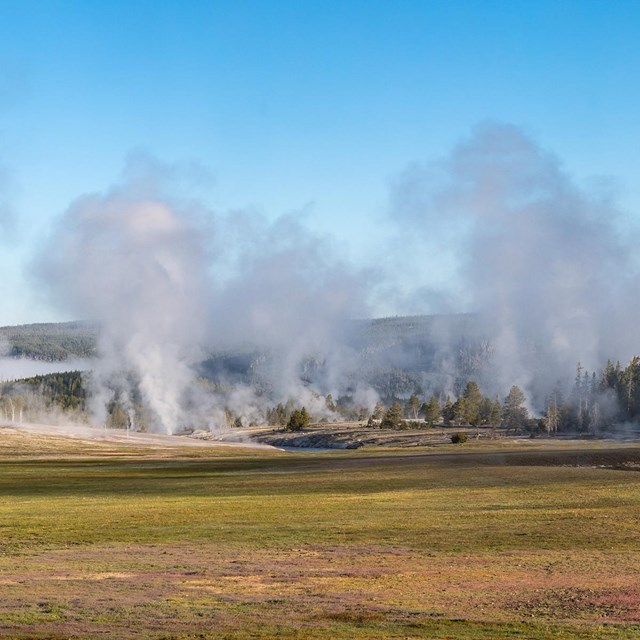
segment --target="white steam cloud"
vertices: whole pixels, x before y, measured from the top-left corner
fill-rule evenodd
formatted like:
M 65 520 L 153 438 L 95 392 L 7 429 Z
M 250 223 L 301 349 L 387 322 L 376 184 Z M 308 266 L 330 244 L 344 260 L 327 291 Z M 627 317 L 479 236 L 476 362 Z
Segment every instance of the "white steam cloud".
M 193 377 L 189 367 L 201 357 L 200 349 L 207 325 L 207 293 L 205 255 L 201 237 L 188 210 L 150 195 L 144 197 L 129 184 L 114 189 L 107 194 L 83 197 L 74 203 L 59 222 L 39 272 L 50 285 L 55 299 L 78 317 L 94 321 L 100 326 L 99 363 L 94 372 L 96 413 L 101 419 L 100 413 L 116 392 L 125 405 L 130 402 L 124 376 L 134 376 L 145 403 L 151 411 L 154 428 L 171 433 L 178 427 L 182 398 Z
M 484 393 L 503 393 L 514 383 L 525 387 L 537 408 L 558 379 L 566 379 L 578 361 L 593 370 L 611 358 L 625 360 L 638 351 L 639 271 L 634 252 L 637 236 L 608 197 L 594 195 L 576 185 L 557 160 L 514 126 L 484 125 L 441 162 L 407 168 L 392 189 L 392 215 L 402 230 L 403 254 L 420 258 L 430 248 L 456 269 L 454 287 L 435 289 L 433 275 L 424 268 L 411 295 L 407 278 L 397 289 L 412 297 L 413 309 L 426 297 L 447 301 L 447 311 L 467 309 L 477 315 L 359 326 L 360 336 L 348 336 L 357 325 L 347 320 L 371 315 L 367 303 L 375 288 L 393 292 L 394 272 L 381 281 L 380 273 L 354 268 L 331 240 L 309 232 L 296 215 L 269 221 L 260 213 L 242 210 L 219 216 L 193 200 L 167 196 L 158 185 L 173 183 L 168 169 L 139 173 L 105 193 L 81 197 L 60 217 L 37 271 L 60 307 L 77 318 L 94 321 L 100 326 L 99 358 L 91 378 L 94 419 L 104 423 L 108 405 L 116 399 L 134 425 L 144 418 L 152 429 L 172 433 L 185 426 L 219 428 L 228 418 L 227 408 L 246 422 L 260 422 L 269 406 L 292 399 L 318 416 L 332 417 L 322 395 L 347 393 L 355 404 L 371 409 L 378 398 L 372 381 L 390 373 L 393 379 L 375 387 L 387 396 L 413 394 L 413 388 L 450 390 L 470 371 L 481 371 Z M 197 379 L 208 367 L 216 372 L 207 387 Z M 384 334 L 385 326 L 395 326 L 396 335 Z M 429 332 L 432 345 L 426 344 L 420 331 Z
M 241 212 L 219 217 L 191 201 L 167 197 L 147 173 L 129 179 L 106 193 L 78 199 L 59 220 L 36 271 L 58 305 L 77 317 L 95 322 L 100 328 L 99 357 L 90 379 L 92 412 L 95 422 L 104 423 L 114 400 L 129 414 L 128 420 L 137 427 L 144 412 L 149 428 L 173 434 L 183 427 L 217 428 L 225 424 L 225 407 L 249 420 L 258 421 L 268 403 L 295 398 L 319 409 L 325 402 L 303 382 L 303 364 L 311 358 L 322 358 L 326 371 L 334 371 L 345 363 L 335 339 L 344 327 L 344 320 L 362 309 L 362 278 L 345 261 L 336 259 L 326 240 L 309 233 L 290 215 L 269 223 L 262 215 Z M 219 384 L 206 392 L 197 379 L 200 363 L 213 353 L 248 352 L 259 354 L 253 371 L 268 388 L 261 393 L 239 383 Z M 158 176 L 167 179 L 166 169 Z M 330 389 L 331 379 L 323 384 Z
M 637 235 L 625 222 L 609 196 L 591 194 L 574 183 L 555 157 L 542 149 L 518 128 L 511 126 L 491 124 L 479 127 L 470 139 L 454 149 L 449 157 L 438 163 L 408 168 L 393 189 L 393 215 L 424 241 L 427 237 L 445 247 L 457 269 L 459 302 L 480 315 L 479 324 L 492 338 L 497 387 L 501 390 L 513 383 L 524 385 L 539 400 L 559 378 L 565 378 L 578 361 L 593 369 L 604 364 L 608 358 L 626 359 L 638 351 L 639 272 L 635 251 Z

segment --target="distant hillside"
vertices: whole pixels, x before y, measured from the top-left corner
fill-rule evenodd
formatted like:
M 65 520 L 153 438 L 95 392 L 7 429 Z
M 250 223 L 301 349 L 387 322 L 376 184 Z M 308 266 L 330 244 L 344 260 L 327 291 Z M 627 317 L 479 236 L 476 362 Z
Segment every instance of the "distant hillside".
M 51 361 L 61 361 L 78 357 L 84 358 L 96 356 L 96 347 L 97 329 L 92 325 L 81 322 L 67 322 L 65 323 L 42 323 L 14 326 L 0 327 L 0 355 L 15 357 L 25 357 L 38 360 Z
M 341 366 L 342 387 L 347 392 L 362 383 L 370 385 L 384 398 L 402 397 L 415 393 L 461 386 L 471 377 L 481 381 L 491 354 L 490 343 L 484 338 L 478 317 L 472 314 L 401 316 L 373 319 L 352 320 L 346 323 L 339 340 L 351 355 Z M 80 322 L 34 324 L 0 328 L 0 354 L 53 362 L 77 358 L 88 358 L 96 355 L 97 329 L 94 325 Z M 217 384 L 245 383 L 268 393 L 273 376 L 272 354 L 248 348 L 226 352 L 212 352 L 199 367 L 199 374 Z M 323 361 L 312 358 L 302 363 L 298 374 L 302 381 L 319 388 L 326 386 L 325 381 L 337 372 Z
M 338 361 L 311 358 L 301 363 L 298 373 L 300 380 L 316 388 L 329 387 L 338 376 L 343 393 L 351 393 L 363 383 L 372 387 L 385 399 L 438 391 L 462 388 L 470 377 L 482 382 L 482 377 L 487 374 L 491 353 L 491 346 L 477 316 L 472 314 L 422 316 L 401 316 L 373 319 L 354 320 L 347 323 L 338 339 L 344 347 L 348 358 Z M 267 393 L 273 376 L 272 353 L 248 350 L 244 352 L 214 353 L 200 365 L 200 375 L 220 384 L 246 383 Z

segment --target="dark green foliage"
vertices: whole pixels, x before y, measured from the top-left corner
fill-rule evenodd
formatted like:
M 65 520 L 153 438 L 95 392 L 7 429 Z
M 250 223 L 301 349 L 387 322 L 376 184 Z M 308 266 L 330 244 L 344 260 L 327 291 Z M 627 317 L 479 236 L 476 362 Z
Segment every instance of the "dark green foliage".
M 449 396 L 447 396 L 444 406 L 442 410 L 442 415 L 445 425 L 447 426 L 453 421 L 454 417 L 453 405 Z
M 594 372 L 590 374 L 578 362 L 573 388 L 566 399 L 558 390 L 554 390 L 547 400 L 543 418 L 544 430 L 549 436 L 557 433 L 584 434 L 595 435 L 605 432 L 620 423 L 637 423 L 640 419 L 640 357 L 634 356 L 625 369 L 618 361 L 615 366 L 609 360 L 599 377 Z
M 467 435 L 463 432 L 457 432 L 451 435 L 451 442 L 454 444 L 462 444 L 468 441 L 468 439 Z
M 266 419 L 268 424 L 282 426 L 286 425 L 289 419 L 290 413 L 285 407 L 282 403 L 278 403 L 276 407 L 273 408 L 266 413 Z
M 396 429 L 402 425 L 404 416 L 402 405 L 398 402 L 394 402 L 385 414 L 381 423 L 381 428 Z
M 523 392 L 518 386 L 514 385 L 505 399 L 503 409 L 503 416 L 504 424 L 507 429 L 512 429 L 517 431 L 525 427 L 528 417 L 528 413 L 524 405 L 526 398 Z
M 484 397 L 480 405 L 480 424 L 489 426 L 495 429 L 499 427 L 502 421 L 502 405 L 498 399 L 492 400 L 488 397 Z
M 455 424 L 468 424 L 468 413 L 467 402 L 464 397 L 459 397 L 453 404 L 451 408 L 451 421 Z
M 334 412 L 336 411 L 336 405 L 333 399 L 332 394 L 328 394 L 325 399 L 325 403 L 328 410 Z
M 499 401 L 483 396 L 475 380 L 469 380 L 462 393 L 453 404 L 448 396 L 447 400 L 442 410 L 442 414 L 445 424 L 451 424 L 475 426 L 490 426 L 496 429 L 502 422 L 502 408 Z
M 429 402 L 425 403 L 425 410 L 424 408 L 425 415 L 424 419 L 426 423 L 430 426 L 432 426 L 440 420 L 441 412 L 438 400 L 435 396 L 431 396 Z
M 474 380 L 470 380 L 467 384 L 463 393 L 463 397 L 465 401 L 465 418 L 467 423 L 471 425 L 476 426 L 481 423 L 481 416 L 480 411 L 483 397 L 477 384 Z
M 13 357 L 28 357 L 34 359 L 50 361 L 62 361 L 74 357 L 90 358 L 96 355 L 97 330 L 93 326 L 79 322 L 58 323 L 50 323 L 34 324 L 0 328 L 0 338 L 5 338 L 9 344 L 9 355 Z
M 293 411 L 286 426 L 286 431 L 300 431 L 308 427 L 311 421 L 310 417 L 304 405 L 302 408 Z
M 56 405 L 62 409 L 84 409 L 86 395 L 81 372 L 69 372 L 40 375 L 0 385 L 0 395 L 12 394 L 17 395 L 36 396 L 43 399 L 47 406 Z

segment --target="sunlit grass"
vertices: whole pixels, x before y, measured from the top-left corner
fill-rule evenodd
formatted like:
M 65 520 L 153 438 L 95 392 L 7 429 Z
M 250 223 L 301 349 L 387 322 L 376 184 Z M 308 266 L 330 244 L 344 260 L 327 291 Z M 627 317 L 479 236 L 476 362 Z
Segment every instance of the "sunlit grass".
M 442 449 L 453 453 L 443 456 L 409 450 L 404 452 L 364 451 L 308 454 L 208 449 L 146 450 L 140 447 L 18 436 L 6 435 L 0 450 L 0 633 L 1 637 L 220 638 L 640 638 L 636 568 L 640 559 L 640 475 L 637 471 L 595 467 L 580 453 L 580 466 L 548 466 L 545 449 L 536 444 L 534 454 L 508 454 L 506 445 Z M 571 454 L 576 445 L 562 444 L 551 455 Z M 590 445 L 581 449 L 600 455 L 613 447 Z

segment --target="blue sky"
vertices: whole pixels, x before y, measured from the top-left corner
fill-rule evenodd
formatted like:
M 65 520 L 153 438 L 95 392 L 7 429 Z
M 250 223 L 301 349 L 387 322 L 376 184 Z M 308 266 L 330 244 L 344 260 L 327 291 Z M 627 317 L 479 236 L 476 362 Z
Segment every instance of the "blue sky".
M 374 244 L 384 250 L 383 214 L 388 205 L 389 184 L 409 163 L 443 156 L 480 121 L 492 120 L 520 125 L 544 147 L 556 153 L 569 173 L 582 183 L 603 175 L 615 184 L 620 205 L 632 214 L 640 213 L 638 115 L 640 111 L 640 40 L 640 2 L 476 0 L 395 2 L 233 1 L 225 2 L 0 0 L 0 165 L 4 173 L 0 200 L 7 200 L 16 220 L 0 246 L 0 325 L 59 318 L 39 296 L 24 273 L 40 239 L 54 219 L 80 194 L 107 189 L 118 177 L 130 152 L 143 151 L 170 163 L 199 163 L 214 179 L 202 197 L 218 211 L 255 205 L 271 216 L 304 209 L 311 227 L 331 233 L 351 248 L 356 259 Z

